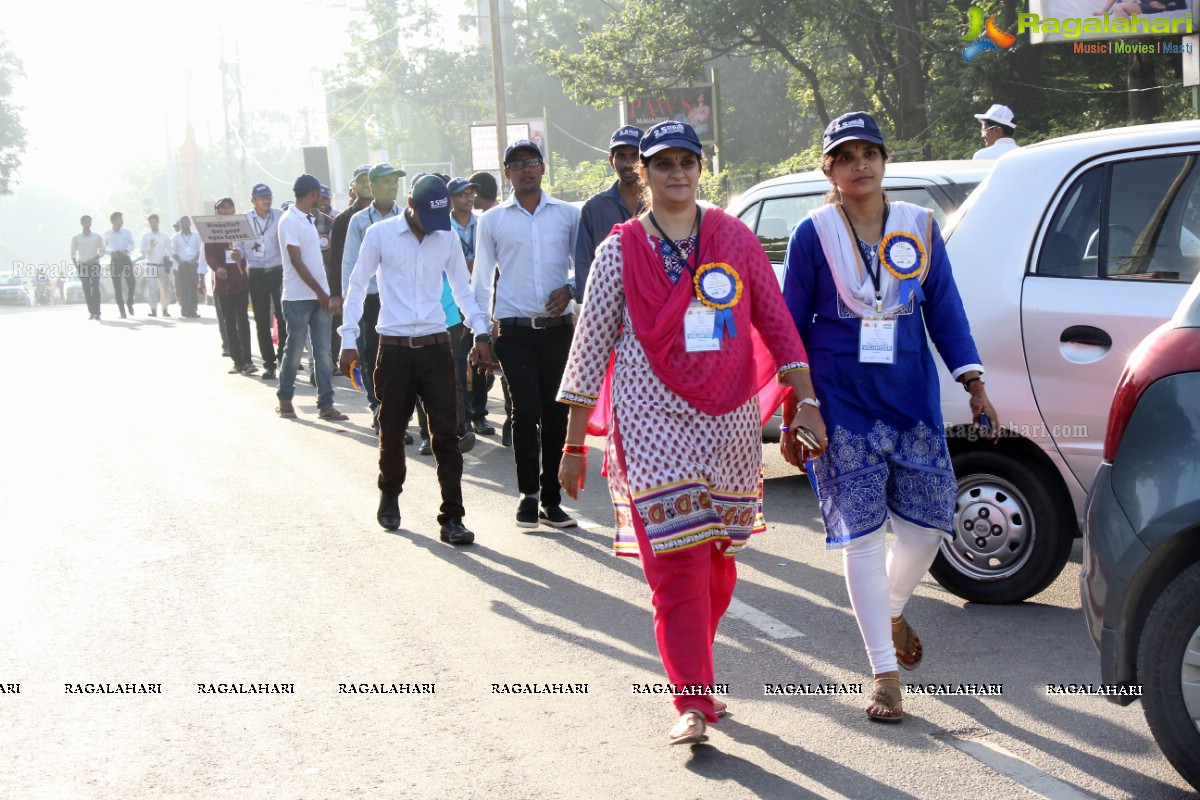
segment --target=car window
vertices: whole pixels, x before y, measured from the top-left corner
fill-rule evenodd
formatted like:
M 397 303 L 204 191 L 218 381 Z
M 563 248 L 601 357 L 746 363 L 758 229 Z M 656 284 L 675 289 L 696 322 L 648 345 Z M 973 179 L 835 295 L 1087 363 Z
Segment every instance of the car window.
M 750 229 L 755 231 L 759 208 L 762 206 L 758 203 L 754 203 L 741 213 L 739 217 Z
M 927 189 L 921 188 L 887 188 L 886 193 L 889 201 L 902 201 L 917 205 L 931 210 L 939 227 L 944 223 L 946 215 L 941 206 L 936 202 Z
M 1067 277 L 1129 279 L 1191 282 L 1200 266 L 1200 173 L 1194 153 L 1113 162 L 1092 168 L 1079 177 L 1063 197 L 1043 241 L 1037 263 L 1037 274 Z
M 18 276 L 0 276 L 0 286 L 19 286 L 23 285 L 22 279 Z
M 824 204 L 824 192 L 769 199 L 763 202 L 755 230 L 766 253 L 773 262 L 782 262 L 785 258 L 787 245 L 793 230 L 810 212 Z

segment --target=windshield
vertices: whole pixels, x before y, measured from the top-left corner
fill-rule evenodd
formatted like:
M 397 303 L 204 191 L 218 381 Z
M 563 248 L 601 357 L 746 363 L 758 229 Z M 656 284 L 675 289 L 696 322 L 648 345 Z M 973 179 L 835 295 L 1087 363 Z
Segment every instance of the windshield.
M 15 276 L 0 276 L 0 286 L 19 286 L 23 285 L 22 278 Z

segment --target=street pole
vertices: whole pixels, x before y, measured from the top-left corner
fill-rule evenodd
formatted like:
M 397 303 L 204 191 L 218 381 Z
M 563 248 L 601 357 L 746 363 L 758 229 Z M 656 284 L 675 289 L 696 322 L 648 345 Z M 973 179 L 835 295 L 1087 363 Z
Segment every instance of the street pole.
M 496 134 L 498 162 L 501 166 L 501 174 L 503 174 L 504 153 L 507 147 L 506 118 L 503 57 L 500 25 L 499 0 L 489 0 L 489 13 L 491 32 L 491 42 L 496 124 Z

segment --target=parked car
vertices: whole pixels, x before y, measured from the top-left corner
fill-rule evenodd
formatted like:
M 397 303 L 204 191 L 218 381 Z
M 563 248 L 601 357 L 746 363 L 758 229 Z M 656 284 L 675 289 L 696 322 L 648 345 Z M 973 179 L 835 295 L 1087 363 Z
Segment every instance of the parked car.
M 81 281 L 76 276 L 68 279 L 64 286 L 63 292 L 65 303 L 81 303 L 85 302 Z M 113 291 L 110 278 L 102 278 L 99 282 L 102 303 L 108 303 L 113 301 Z
M 1153 736 L 1170 762 L 1190 784 L 1200 790 L 1200 280 L 1196 280 L 1172 319 L 1149 335 L 1130 357 L 1111 404 L 1102 461 L 1087 500 L 1083 567 L 1080 578 L 1082 603 L 1090 635 L 1099 650 L 1103 683 L 1141 689 L 1142 706 Z M 1109 695 L 1109 699 L 1125 706 L 1137 697 L 1132 692 Z
M 1060 574 L 1081 527 L 1084 501 L 1101 460 L 1109 401 L 1128 356 L 1148 333 L 1170 317 L 1200 267 L 1200 122 L 1190 121 L 1092 132 L 1034 144 L 1006 154 L 946 226 L 947 249 L 984 364 L 989 395 L 999 412 L 1005 435 L 997 447 L 974 436 L 962 390 L 942 368 L 942 406 L 959 487 L 955 542 L 944 543 L 931 572 L 944 587 L 967 600 L 992 603 L 1021 601 L 1041 591 Z
M 831 186 L 824 174 L 818 170 L 776 178 L 757 184 L 730 204 L 729 212 L 743 220 L 758 236 L 771 261 L 782 288 L 786 248 L 794 228 L 813 210 L 823 205 Z M 993 161 L 932 161 L 888 164 L 883 185 L 890 199 L 906 201 L 932 209 L 940 226 L 964 202 L 969 194 L 990 172 Z M 763 427 L 763 439 L 769 441 L 778 441 L 781 416 L 778 412 Z
M 0 304 L 29 306 L 33 304 L 33 296 L 25 286 L 21 277 L 14 275 L 0 277 Z

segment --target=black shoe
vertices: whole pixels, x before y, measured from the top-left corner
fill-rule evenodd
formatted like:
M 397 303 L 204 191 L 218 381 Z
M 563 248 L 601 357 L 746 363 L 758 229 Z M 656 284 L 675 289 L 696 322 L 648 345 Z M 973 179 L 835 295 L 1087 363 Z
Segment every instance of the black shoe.
M 309 376 L 309 382 L 311 386 L 316 387 L 316 379 L 315 372 L 310 369 Z
M 460 518 L 449 518 L 447 522 L 441 525 L 440 532 L 440 537 L 441 541 L 454 545 L 467 545 L 473 543 L 474 539 L 474 533 L 467 529 Z
M 494 435 L 496 432 L 495 428 L 489 424 L 486 419 L 477 419 L 471 421 L 471 428 L 474 433 L 482 435 Z
M 269 365 L 264 368 L 264 372 L 261 376 L 262 380 L 272 380 L 276 379 L 276 369 L 274 365 Z
M 406 445 L 410 445 L 414 443 L 414 440 L 412 434 L 406 431 L 404 435 L 404 441 Z M 375 426 L 377 430 L 378 424 L 376 420 Z
M 576 526 L 577 522 L 563 511 L 560 505 L 556 505 L 548 507 L 544 507 L 539 512 L 538 518 L 540 523 L 548 525 L 557 529 L 562 529 Z
M 460 436 L 458 441 L 460 453 L 463 454 L 470 452 L 474 447 L 476 443 L 476 437 L 474 432 L 468 431 L 464 435 Z
M 399 529 L 401 522 L 401 517 L 398 502 L 398 496 L 393 496 L 381 491 L 379 506 L 377 513 L 377 520 L 381 526 L 386 530 L 393 531 Z
M 259 371 L 257 366 L 252 363 L 247 363 L 243 368 L 243 373 L 248 375 L 257 373 Z
M 516 525 L 521 528 L 533 529 L 538 527 L 538 500 L 532 497 L 528 497 L 521 500 L 516 515 Z
M 418 453 L 421 455 L 432 455 L 432 449 L 430 439 L 422 437 Z
M 165 317 L 170 317 L 169 310 L 165 307 L 163 307 L 162 312 L 162 316 Z
M 502 430 L 502 446 L 507 447 L 512 447 L 512 424 L 510 418 L 503 423 Z
M 126 313 L 123 311 L 121 311 L 120 314 L 120 318 L 122 319 L 126 319 L 127 317 Z
M 228 358 L 229 356 L 228 350 L 226 348 L 222 348 L 220 357 L 224 358 Z
M 148 314 L 152 317 L 157 317 L 157 313 L 156 313 L 155 309 L 151 308 Z

